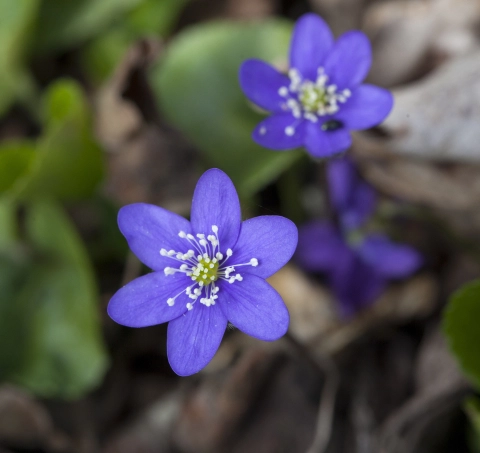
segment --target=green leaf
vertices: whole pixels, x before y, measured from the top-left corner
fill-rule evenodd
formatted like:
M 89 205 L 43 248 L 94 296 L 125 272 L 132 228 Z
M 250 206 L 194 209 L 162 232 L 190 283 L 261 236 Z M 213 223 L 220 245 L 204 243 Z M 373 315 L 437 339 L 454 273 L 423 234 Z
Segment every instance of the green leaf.
M 91 267 L 80 239 L 59 206 L 50 201 L 40 201 L 26 206 L 25 233 L 31 247 L 35 252 L 33 261 L 20 289 L 10 301 L 10 305 L 17 308 L 16 319 L 21 320 L 20 324 L 29 327 L 23 330 L 24 340 L 28 341 L 21 366 L 17 366 L 9 379 L 43 397 L 78 398 L 98 384 L 103 376 L 107 363 L 107 357 L 101 335 L 99 315 L 98 297 Z
M 82 60 L 88 74 L 96 83 L 100 83 L 110 76 L 125 55 L 130 46 L 139 39 L 151 36 L 159 36 L 166 37 L 174 26 L 177 17 L 183 7 L 188 0 L 143 0 L 140 4 L 127 14 L 122 21 L 86 45 L 82 52 Z
M 79 44 L 88 39 L 100 34 L 105 28 L 122 19 L 123 15 L 139 4 L 143 0 L 43 0 L 38 19 L 37 37 L 34 48 L 39 52 L 59 51 Z
M 24 67 L 24 60 L 28 50 L 28 46 L 33 24 L 39 4 L 39 0 L 0 0 L 0 116 L 3 115 L 6 110 L 17 97 L 23 97 L 31 88 L 30 86 L 31 82 Z
M 82 90 L 75 81 L 62 80 L 53 84 L 48 90 L 46 96 L 46 121 L 44 133 L 37 143 L 35 160 L 31 165 L 31 171 L 14 186 L 12 193 L 22 199 L 30 199 L 46 196 L 57 198 L 63 200 L 75 200 L 90 196 L 94 191 L 101 180 L 103 175 L 103 159 L 102 152 L 93 135 L 90 110 Z
M 173 41 L 163 61 L 153 70 L 151 79 L 161 106 L 169 120 L 179 128 L 205 155 L 209 164 L 223 169 L 233 180 L 242 196 L 249 196 L 274 179 L 301 155 L 299 151 L 276 152 L 262 148 L 251 140 L 251 133 L 255 126 L 264 116 L 254 111 L 247 101 L 238 84 L 238 68 L 245 59 L 258 58 L 273 62 L 285 61 L 292 25 L 284 21 L 272 20 L 259 23 L 218 22 L 197 26 L 182 33 Z
M 456 292 L 451 298 L 444 313 L 443 326 L 450 347 L 458 361 L 463 371 L 476 387 L 480 389 L 480 355 L 478 351 L 478 346 L 480 343 L 480 330 L 479 326 L 480 318 L 480 279 L 469 283 Z
M 24 176 L 30 169 L 35 157 L 35 147 L 32 142 L 22 141 L 16 141 L 14 142 L 5 142 L 0 145 L 0 192 L 4 192 L 11 188 L 15 182 Z
M 470 423 L 469 429 L 467 433 L 467 441 L 470 447 L 471 453 L 476 453 L 480 452 L 480 399 L 476 396 L 471 396 L 466 399 L 463 404 L 465 412 L 467 416 Z
M 131 31 L 138 37 L 150 34 L 165 37 L 169 34 L 174 25 L 178 15 L 188 0 L 145 0 L 129 14 L 127 20 Z

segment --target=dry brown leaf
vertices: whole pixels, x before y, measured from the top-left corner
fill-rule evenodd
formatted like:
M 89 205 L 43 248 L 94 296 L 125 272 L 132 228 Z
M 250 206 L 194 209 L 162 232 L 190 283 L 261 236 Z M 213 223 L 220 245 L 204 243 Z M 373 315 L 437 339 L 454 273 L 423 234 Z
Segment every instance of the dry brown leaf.
M 374 327 L 391 322 L 405 322 L 412 319 L 426 317 L 432 312 L 436 305 L 438 288 L 435 279 L 430 275 L 419 275 L 404 282 L 398 283 L 388 288 L 376 302 L 348 322 L 341 320 L 336 313 L 333 299 L 329 292 L 309 279 L 300 271 L 291 265 L 287 265 L 273 276 L 269 278 L 269 283 L 280 293 L 290 312 L 290 333 L 298 341 L 320 354 L 331 354 L 339 352 Z
M 443 65 L 430 75 L 418 82 L 394 91 L 395 103 L 392 111 L 381 127 L 390 138 L 387 142 L 388 149 L 394 153 L 413 156 L 436 161 L 465 162 L 480 162 L 480 81 L 480 51 L 470 55 L 453 59 Z
M 147 79 L 146 70 L 149 65 L 157 56 L 160 50 L 160 43 L 155 40 L 143 40 L 134 45 L 127 53 L 112 77 L 98 93 L 96 105 L 96 132 L 104 147 L 111 152 L 107 154 L 108 173 L 104 187 L 106 194 L 120 204 L 126 204 L 140 201 L 160 204 L 167 209 L 183 214 L 189 211 L 191 195 L 198 175 L 195 166 L 197 159 L 196 154 L 180 135 L 164 125 L 153 100 L 154 96 Z
M 122 427 L 117 433 L 108 440 L 105 447 L 102 451 L 105 453 L 130 453 L 134 452 L 153 453 L 170 452 L 170 434 L 172 427 L 179 415 L 183 396 L 180 392 L 172 392 L 163 398 L 155 402 L 146 410 L 139 415 L 136 419 Z
M 374 3 L 366 10 L 363 28 L 372 39 L 374 58 L 370 78 L 373 83 L 385 86 L 392 86 L 407 82 L 421 75 L 445 59 L 465 54 L 480 46 L 475 33 L 475 24 L 480 18 L 480 3 L 476 0 L 395 0 Z
M 413 453 L 423 453 L 426 447 L 432 451 L 436 451 L 435 446 L 439 448 L 449 438 L 450 432 L 455 430 L 460 405 L 471 390 L 469 385 L 459 371 L 456 363 L 448 351 L 442 334 L 437 326 L 432 332 L 426 335 L 419 352 L 415 376 L 417 388 L 415 394 L 387 419 L 379 432 L 379 452 L 384 453 L 402 453 L 407 451 Z
M 229 438 L 244 418 L 251 406 L 258 397 L 259 393 L 277 360 L 278 355 L 269 353 L 264 348 L 250 348 L 245 350 L 238 361 L 231 367 L 221 372 L 209 375 L 185 402 L 181 410 L 180 416 L 173 432 L 173 441 L 176 448 L 183 452 L 206 452 L 217 451 Z
M 5 385 L 0 388 L 0 444 L 3 444 L 23 449 L 46 449 L 53 452 L 63 452 L 72 448 L 66 437 L 55 431 L 50 415 L 44 406 L 22 390 L 9 385 Z

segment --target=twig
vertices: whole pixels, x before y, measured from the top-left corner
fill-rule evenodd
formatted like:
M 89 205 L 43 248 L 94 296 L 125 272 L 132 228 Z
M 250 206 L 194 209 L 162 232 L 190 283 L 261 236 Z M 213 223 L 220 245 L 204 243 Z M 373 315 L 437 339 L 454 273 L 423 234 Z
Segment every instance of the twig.
M 306 453 L 324 453 L 330 441 L 333 425 L 335 402 L 339 384 L 339 380 L 337 368 L 331 359 L 325 356 L 319 357 L 313 356 L 304 345 L 300 343 L 287 332 L 286 338 L 295 349 L 313 365 L 319 371 L 325 376 L 325 380 L 321 395 L 314 438 Z

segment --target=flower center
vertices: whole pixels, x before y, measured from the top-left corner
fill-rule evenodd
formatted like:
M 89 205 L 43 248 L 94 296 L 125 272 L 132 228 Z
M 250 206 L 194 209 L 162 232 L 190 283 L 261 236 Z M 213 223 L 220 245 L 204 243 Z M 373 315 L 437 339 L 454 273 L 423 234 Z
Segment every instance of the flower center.
M 210 258 L 202 258 L 197 265 L 192 268 L 192 279 L 198 283 L 202 282 L 204 285 L 208 285 L 218 279 L 217 272 L 219 265 L 218 261 L 214 263 Z
M 326 108 L 325 107 L 328 103 L 328 96 L 325 87 L 318 86 L 309 81 L 306 81 L 301 85 L 298 98 L 302 107 L 305 112 L 309 112 L 314 113 L 319 111 Z
M 186 304 L 187 310 L 192 310 L 197 299 L 206 306 L 214 305 L 220 289 L 216 284 L 217 280 L 224 280 L 231 284 L 237 281 L 242 281 L 243 277 L 237 272 L 236 268 L 242 266 L 258 266 L 258 260 L 254 257 L 247 263 L 230 265 L 225 264 L 233 254 L 232 249 L 227 249 L 224 255 L 221 251 L 217 225 L 213 225 L 211 229 L 214 234 L 207 235 L 203 234 L 196 234 L 196 237 L 183 231 L 178 232 L 179 237 L 186 240 L 186 246 L 191 247 L 185 253 L 172 250 L 161 249 L 159 254 L 181 263 L 178 268 L 170 267 L 165 267 L 164 272 L 167 277 L 181 271 L 194 282 L 172 298 L 167 299 L 167 304 L 173 307 L 177 298 L 184 293 L 193 301 Z
M 279 95 L 285 98 L 285 102 L 282 106 L 284 110 L 290 110 L 297 121 L 286 127 L 284 131 L 286 135 L 293 136 L 298 125 L 304 119 L 308 120 L 316 124 L 319 120 L 323 121 L 323 117 L 337 113 L 340 108 L 339 104 L 345 103 L 351 95 L 351 91 L 348 88 L 338 92 L 336 84 L 328 84 L 329 77 L 325 74 L 323 68 L 319 67 L 317 71 L 317 78 L 314 82 L 310 80 L 304 80 L 297 69 L 291 68 L 288 73 L 290 80 L 289 86 L 283 86 L 278 90 Z M 322 126 L 322 130 L 329 131 L 338 129 L 338 127 L 331 128 Z M 267 132 L 265 128 L 259 132 L 264 134 Z

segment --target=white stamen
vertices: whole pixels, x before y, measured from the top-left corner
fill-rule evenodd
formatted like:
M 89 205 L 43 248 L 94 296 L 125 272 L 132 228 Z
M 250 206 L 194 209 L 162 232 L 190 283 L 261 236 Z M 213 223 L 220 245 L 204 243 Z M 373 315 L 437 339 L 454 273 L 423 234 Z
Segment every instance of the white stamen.
M 288 136 L 293 136 L 295 133 L 295 129 L 291 126 L 289 126 L 285 128 L 285 134 Z
M 214 234 L 207 235 L 198 233 L 194 236 L 181 231 L 177 234 L 180 238 L 184 239 L 198 251 L 196 252 L 190 248 L 186 252 L 161 249 L 160 254 L 180 263 L 179 267 L 172 267 L 168 266 L 163 269 L 166 276 L 173 275 L 179 272 L 184 274 L 192 283 L 174 297 L 167 298 L 167 306 L 173 306 L 177 298 L 184 293 L 191 302 L 186 303 L 187 310 L 192 310 L 197 300 L 208 307 L 214 305 L 220 289 L 216 284 L 217 280 L 223 280 L 232 284 L 238 281 L 242 281 L 243 277 L 235 270 L 239 266 L 258 266 L 258 260 L 252 257 L 249 262 L 240 264 L 226 265 L 226 261 L 231 258 L 234 252 L 230 248 L 225 251 L 225 256 L 220 250 L 220 242 L 218 234 L 219 227 L 213 224 L 211 229 Z
M 334 84 L 328 84 L 329 77 L 325 72 L 323 67 L 317 68 L 317 76 L 315 81 L 303 79 L 299 71 L 295 68 L 291 68 L 288 73 L 290 80 L 290 85 L 279 87 L 278 94 L 286 99 L 281 108 L 286 111 L 290 110 L 295 119 L 299 119 L 303 118 L 317 124 L 319 117 L 337 113 L 340 109 L 339 104 L 345 103 L 351 95 L 350 89 L 345 89 L 339 92 L 338 87 Z M 295 128 L 291 126 L 287 126 L 284 131 L 287 136 L 293 136 L 295 133 Z
M 265 135 L 267 131 L 266 127 L 262 126 L 259 130 L 260 135 Z

